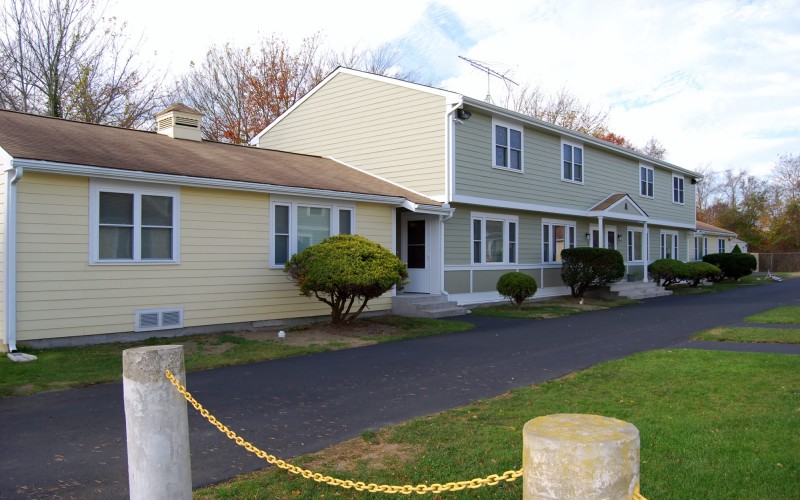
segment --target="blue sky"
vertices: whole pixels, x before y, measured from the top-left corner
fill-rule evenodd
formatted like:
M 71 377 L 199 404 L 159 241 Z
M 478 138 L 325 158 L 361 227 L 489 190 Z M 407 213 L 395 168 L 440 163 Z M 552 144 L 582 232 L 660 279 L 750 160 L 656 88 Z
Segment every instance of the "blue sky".
M 434 85 L 482 99 L 487 93 L 487 76 L 460 59 L 459 55 L 481 61 L 518 82 L 553 90 L 565 87 L 589 104 L 610 110 L 610 129 L 641 145 L 654 135 L 667 147 L 667 161 L 692 169 L 709 164 L 716 171 L 744 168 L 756 175 L 766 176 L 781 153 L 800 154 L 800 0 L 742 2 L 727 0 L 698 1 L 626 0 L 611 2 L 556 0 L 494 1 L 454 0 L 386 2 L 371 0 L 307 1 L 299 14 L 296 3 L 239 0 L 235 9 L 221 10 L 219 2 L 175 0 L 141 0 L 130 2 L 119 0 L 108 12 L 127 22 L 132 33 L 144 32 L 144 50 L 161 67 L 169 67 L 175 73 L 185 72 L 190 60 L 200 61 L 211 43 L 255 44 L 260 37 L 275 33 L 295 44 L 319 30 L 329 48 L 367 47 L 389 42 L 401 48 L 405 69 L 417 70 Z M 491 90 L 496 102 L 503 86 L 493 80 Z

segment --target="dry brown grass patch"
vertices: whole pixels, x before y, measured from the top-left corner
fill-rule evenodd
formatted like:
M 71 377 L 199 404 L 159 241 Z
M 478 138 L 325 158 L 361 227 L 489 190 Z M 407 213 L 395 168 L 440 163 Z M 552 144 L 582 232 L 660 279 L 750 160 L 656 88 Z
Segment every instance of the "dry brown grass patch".
M 380 432 L 372 442 L 368 441 L 361 437 L 354 438 L 326 449 L 312 456 L 309 462 L 303 467 L 315 471 L 322 468 L 345 473 L 353 472 L 364 466 L 374 470 L 384 470 L 390 468 L 392 463 L 400 463 L 410 461 L 423 452 L 422 447 L 405 444 L 383 442 L 380 438 Z

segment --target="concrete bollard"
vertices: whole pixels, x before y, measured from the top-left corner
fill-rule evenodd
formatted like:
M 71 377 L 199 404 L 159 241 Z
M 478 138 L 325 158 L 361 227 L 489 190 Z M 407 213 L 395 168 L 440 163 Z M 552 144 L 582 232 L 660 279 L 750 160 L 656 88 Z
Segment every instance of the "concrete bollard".
M 188 425 L 187 403 L 165 376 L 165 370 L 169 369 L 178 380 L 185 384 L 185 375 L 183 347 L 179 345 L 135 347 L 123 351 L 123 385 L 126 421 L 130 500 L 176 499 L 192 499 L 192 489 Z
M 570 414 L 557 414 L 533 419 L 526 423 L 523 430 L 523 499 L 592 499 L 627 500 L 631 498 L 639 481 L 640 449 L 639 431 L 632 424 L 616 419 L 594 415 Z

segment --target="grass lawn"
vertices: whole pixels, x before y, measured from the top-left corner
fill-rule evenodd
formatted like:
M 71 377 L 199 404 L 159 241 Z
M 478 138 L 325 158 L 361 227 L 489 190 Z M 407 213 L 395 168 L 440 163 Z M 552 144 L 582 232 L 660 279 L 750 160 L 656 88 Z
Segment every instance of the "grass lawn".
M 800 344 L 800 329 L 761 328 L 745 327 L 718 327 L 697 334 L 692 337 L 696 340 L 740 342 Z
M 782 324 L 800 324 L 800 306 L 782 306 L 774 309 L 745 318 L 745 322 L 759 323 Z
M 800 378 L 800 356 L 685 350 L 658 350 L 607 363 L 540 385 L 517 390 L 503 396 L 375 432 L 365 432 L 361 437 L 294 461 L 298 465 L 339 478 L 390 484 L 445 483 L 521 468 L 521 431 L 525 422 L 538 416 L 560 413 L 589 413 L 618 418 L 633 423 L 641 433 L 641 493 L 651 499 L 679 499 L 702 498 L 758 499 L 797 498 L 800 486 Z M 194 493 L 197 499 L 236 498 L 362 498 L 366 495 L 321 485 L 272 468 Z M 440 498 L 521 499 L 520 479 L 512 483 L 446 495 Z
M 560 317 L 589 311 L 639 303 L 635 300 L 609 300 L 585 298 L 582 305 L 573 297 L 560 297 L 539 301 L 525 302 L 521 311 L 509 304 L 494 305 L 482 307 L 476 307 L 471 310 L 473 315 L 481 316 L 494 317 L 528 319 L 546 319 Z
M 70 348 L 34 349 L 24 349 L 24 352 L 38 356 L 38 361 L 24 363 L 14 363 L 4 356 L 0 357 L 0 397 L 6 397 L 94 384 L 118 381 L 122 379 L 122 351 L 129 348 L 147 345 L 184 344 L 186 370 L 191 371 L 249 363 L 350 347 L 353 340 L 345 329 L 342 334 L 328 335 L 321 340 L 312 340 L 301 345 L 277 341 L 272 331 L 268 336 L 249 333 L 203 335 L 172 338 L 153 338 L 133 343 L 104 344 Z M 369 334 L 361 334 L 357 341 L 363 343 L 387 342 L 466 330 L 472 328 L 472 324 L 457 321 L 416 318 L 404 318 L 389 316 L 360 321 L 354 330 L 359 330 L 359 326 L 367 325 Z M 301 328 L 287 332 L 289 337 L 301 336 L 305 331 Z

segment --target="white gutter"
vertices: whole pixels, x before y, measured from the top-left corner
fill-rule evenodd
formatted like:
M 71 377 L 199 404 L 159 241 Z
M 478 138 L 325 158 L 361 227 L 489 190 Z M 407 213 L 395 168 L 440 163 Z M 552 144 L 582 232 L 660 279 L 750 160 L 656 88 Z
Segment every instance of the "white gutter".
M 8 180 L 6 194 L 5 229 L 4 260 L 4 321 L 5 339 L 9 352 L 16 352 L 16 286 L 17 282 L 16 278 L 17 218 L 17 192 L 16 185 L 22 177 L 24 172 L 23 167 L 18 165 L 12 159 L 11 167 L 7 172 Z
M 347 192 L 246 182 L 204 178 L 176 175 L 114 169 L 35 160 L 15 160 L 14 165 L 36 172 L 93 177 L 131 181 L 176 185 L 192 186 L 266 193 L 360 201 L 397 205 L 401 205 L 407 201 L 405 197 Z
M 463 103 L 459 102 L 451 105 L 445 114 L 445 199 L 445 203 L 449 203 L 453 201 L 455 170 L 455 119 L 453 115 L 459 108 L 463 107 Z

